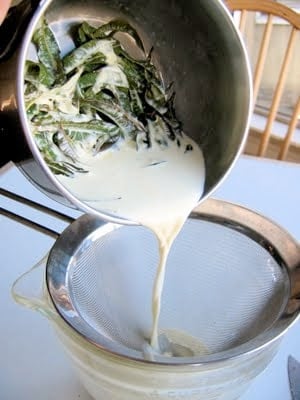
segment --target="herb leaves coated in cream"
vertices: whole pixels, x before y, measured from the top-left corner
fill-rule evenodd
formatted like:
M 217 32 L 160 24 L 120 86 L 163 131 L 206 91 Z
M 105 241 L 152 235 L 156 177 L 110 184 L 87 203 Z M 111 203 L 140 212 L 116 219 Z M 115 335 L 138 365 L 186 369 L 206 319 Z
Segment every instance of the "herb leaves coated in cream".
M 159 73 L 151 60 L 151 52 L 142 59 L 135 59 L 127 53 L 114 34 L 122 32 L 130 36 L 135 42 L 137 48 L 144 54 L 143 44 L 136 31 L 124 21 L 115 20 L 96 28 L 85 22 L 78 26 L 74 38 L 75 48 L 62 58 L 56 38 L 44 19 L 36 30 L 33 39 L 37 54 L 37 60 L 27 60 L 25 74 L 25 103 L 31 130 L 40 151 L 51 170 L 71 193 L 95 209 L 117 214 L 142 224 L 152 230 L 158 239 L 160 259 L 153 289 L 152 307 L 153 321 L 150 342 L 154 351 L 160 352 L 158 337 L 158 326 L 164 277 L 168 254 L 172 244 L 191 211 L 199 201 L 203 191 L 205 176 L 203 155 L 198 145 L 183 133 L 181 124 L 176 117 L 173 103 L 174 95 L 170 86 L 166 89 Z

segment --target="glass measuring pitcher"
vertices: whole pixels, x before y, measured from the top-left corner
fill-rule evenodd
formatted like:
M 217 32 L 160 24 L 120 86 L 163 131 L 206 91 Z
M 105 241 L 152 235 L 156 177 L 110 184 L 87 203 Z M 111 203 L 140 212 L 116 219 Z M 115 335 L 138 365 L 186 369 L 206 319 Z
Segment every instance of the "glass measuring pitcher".
M 151 323 L 151 289 L 156 260 L 151 234 L 141 227 L 128 227 L 102 223 L 95 227 L 95 217 L 83 216 L 69 226 L 57 240 L 48 256 L 15 283 L 13 289 L 14 298 L 20 303 L 40 311 L 50 319 L 59 338 L 74 364 L 85 387 L 95 399 L 162 399 L 233 400 L 239 398 L 258 374 L 263 371 L 275 355 L 283 335 L 299 317 L 299 268 L 300 252 L 299 245 L 277 225 L 251 211 L 222 201 L 209 200 L 196 209 L 187 222 L 172 249 L 165 284 L 159 329 L 161 333 L 174 329 L 186 333 L 203 344 L 200 352 L 191 357 L 169 357 L 159 356 L 152 360 L 146 359 L 141 348 L 148 336 Z M 32 294 L 32 287 L 37 287 L 39 294 Z

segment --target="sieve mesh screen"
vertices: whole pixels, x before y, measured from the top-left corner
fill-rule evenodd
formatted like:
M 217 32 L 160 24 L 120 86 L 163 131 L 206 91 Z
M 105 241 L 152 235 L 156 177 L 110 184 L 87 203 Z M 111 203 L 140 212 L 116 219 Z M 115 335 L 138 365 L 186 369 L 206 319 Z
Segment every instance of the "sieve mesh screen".
M 242 233 L 218 223 L 195 219 L 189 219 L 175 241 L 168 259 L 159 326 L 161 330 L 175 329 L 186 332 L 201 341 L 210 353 L 228 350 L 248 341 L 267 329 L 279 318 L 289 295 L 289 287 L 286 272 L 262 246 Z M 153 234 L 145 228 L 138 226 L 122 226 L 101 237 L 91 239 L 76 251 L 69 268 L 68 288 L 75 308 L 82 319 L 102 335 L 130 349 L 141 350 L 145 340 L 150 334 L 152 320 L 151 309 L 152 288 L 158 261 L 157 241 Z

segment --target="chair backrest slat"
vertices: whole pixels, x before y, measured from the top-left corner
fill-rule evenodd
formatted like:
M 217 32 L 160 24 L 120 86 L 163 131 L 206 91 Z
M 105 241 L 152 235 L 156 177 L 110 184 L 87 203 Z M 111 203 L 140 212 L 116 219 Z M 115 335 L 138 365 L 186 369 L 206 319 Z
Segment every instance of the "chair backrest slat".
M 290 122 L 287 133 L 284 140 L 283 144 L 278 155 L 278 159 L 280 160 L 284 160 L 286 158 L 290 144 L 296 128 L 299 116 L 300 116 L 300 97 L 299 95 L 298 101 L 294 109 L 291 121 Z
M 242 34 L 244 34 L 246 25 L 247 17 L 247 12 L 246 10 L 242 10 L 241 12 L 239 25 L 239 29 Z
M 261 44 L 257 62 L 254 75 L 253 94 L 253 101 L 255 105 L 262 77 L 263 71 L 265 64 L 268 51 L 270 43 L 271 35 L 273 27 L 273 15 L 269 14 L 268 19 L 264 32 Z
M 270 140 L 271 132 L 277 113 L 282 95 L 287 75 L 295 44 L 296 38 L 298 32 L 296 28 L 292 28 L 288 44 L 284 58 L 281 68 L 278 81 L 275 90 L 272 103 L 269 112 L 269 114 L 266 125 L 263 135 L 262 140 L 259 147 L 258 154 L 260 156 L 265 156 L 268 144 Z
M 243 11 L 243 10 L 256 12 L 260 12 L 274 15 L 283 19 L 287 21 L 296 28 L 300 30 L 300 15 L 288 7 L 280 3 L 278 3 L 273 0 L 225 0 L 225 3 L 231 11 Z
M 267 14 L 267 19 L 266 23 L 259 46 L 258 54 L 253 76 L 253 92 L 254 106 L 256 103 L 263 76 L 273 37 L 273 30 L 275 17 L 278 17 L 286 21 L 291 27 L 291 32 L 287 44 L 277 81 L 275 83 L 270 108 L 269 108 L 265 126 L 261 136 L 257 154 L 259 156 L 265 156 L 270 142 L 274 123 L 276 119 L 288 76 L 289 69 L 296 45 L 297 35 L 300 29 L 300 14 L 286 6 L 273 0 L 224 0 L 231 12 L 240 11 L 240 28 L 244 36 L 246 36 L 246 20 L 249 12 L 258 12 Z M 286 137 L 282 141 L 282 145 L 278 157 L 283 160 L 286 156 L 293 137 L 293 133 L 296 129 L 300 112 L 299 107 L 299 99 L 289 122 Z

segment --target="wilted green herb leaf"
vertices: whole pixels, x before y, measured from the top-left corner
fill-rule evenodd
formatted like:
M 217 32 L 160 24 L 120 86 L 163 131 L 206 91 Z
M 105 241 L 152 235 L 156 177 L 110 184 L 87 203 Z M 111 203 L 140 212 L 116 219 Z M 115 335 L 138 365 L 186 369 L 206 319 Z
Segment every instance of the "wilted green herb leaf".
M 25 82 L 27 114 L 37 145 L 49 167 L 56 174 L 62 174 L 70 177 L 74 174 L 87 172 L 80 162 L 82 155 L 94 155 L 116 142 L 121 138 L 127 141 L 135 141 L 137 150 L 149 148 L 153 143 L 165 148 L 170 140 L 177 140 L 181 132 L 181 124 L 176 118 L 173 101 L 174 97 L 164 85 L 159 73 L 151 60 L 151 51 L 144 59 L 136 60 L 126 52 L 119 41 L 113 37 L 116 32 L 127 33 L 133 38 L 139 48 L 143 50 L 143 45 L 135 29 L 122 20 L 115 20 L 96 28 L 85 22 L 77 27 L 74 42 L 79 45 L 62 59 L 57 42 L 45 20 L 34 34 L 33 40 L 37 48 L 38 64 L 28 60 L 26 67 Z
M 131 25 L 124 21 L 120 20 L 113 20 L 101 26 L 92 32 L 91 33 L 91 37 L 94 38 L 103 38 L 107 37 L 108 32 L 112 35 L 117 32 L 123 32 L 128 34 L 133 37 L 136 43 L 141 50 L 144 51 L 143 43 L 142 42 L 137 32 Z
M 87 41 L 91 39 L 92 39 L 92 35 L 96 29 L 86 22 L 84 22 L 79 26 L 78 31 L 77 42 L 79 45 L 83 44 Z
M 114 102 L 103 99 L 85 99 L 81 101 L 81 105 L 85 105 L 100 112 L 100 114 L 103 114 L 119 127 L 121 131 L 124 138 L 130 138 L 134 140 L 136 136 L 139 131 L 144 131 L 145 129 L 141 122 L 137 119 L 130 113 L 123 110 L 119 105 Z
M 43 20 L 40 27 L 36 30 L 33 36 L 33 41 L 37 48 L 37 54 L 40 62 L 44 67 L 47 71 L 48 75 L 47 81 L 52 83 L 53 85 L 55 81 L 59 84 L 64 82 L 65 78 L 62 62 L 60 54 L 60 50 L 53 34 L 46 21 L 47 20 Z
M 25 74 L 26 78 L 26 82 L 30 82 L 32 84 L 36 87 L 37 90 L 40 85 L 43 85 L 49 88 L 50 88 L 53 82 L 53 80 L 46 67 L 41 63 L 36 63 L 32 61 L 27 60 L 25 66 L 26 69 Z
M 90 40 L 74 50 L 63 58 L 63 64 L 65 71 L 67 74 L 71 72 L 75 69 L 81 66 L 95 62 L 95 58 L 97 59 L 97 63 L 106 63 L 106 57 L 103 52 L 110 48 L 112 45 L 112 39 L 108 39 L 104 41 L 98 40 Z

